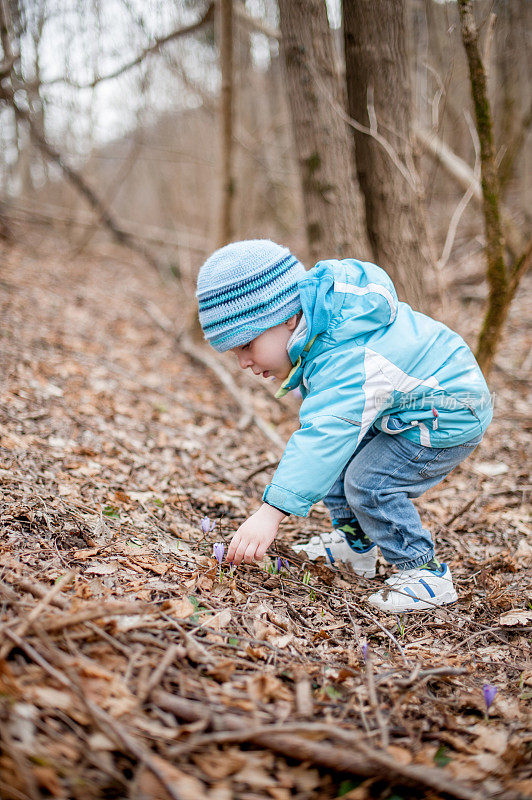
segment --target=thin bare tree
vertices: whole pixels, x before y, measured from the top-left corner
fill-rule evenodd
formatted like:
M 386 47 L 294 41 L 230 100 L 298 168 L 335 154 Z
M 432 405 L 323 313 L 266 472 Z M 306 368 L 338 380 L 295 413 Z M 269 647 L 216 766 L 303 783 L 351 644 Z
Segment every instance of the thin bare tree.
M 233 22 L 234 18 L 233 7 L 233 0 L 219 0 L 218 9 L 219 18 L 218 20 L 221 78 L 220 113 L 220 202 L 219 227 L 217 235 L 217 245 L 222 246 L 230 242 L 234 235 L 234 223 L 233 216 L 234 200 L 236 187 L 233 166 L 234 157 L 233 138 L 233 126 L 234 122 L 233 111 Z
M 492 114 L 488 97 L 486 73 L 479 49 L 478 34 L 470 0 L 458 0 L 462 38 L 467 58 L 476 123 L 480 143 L 481 179 L 486 247 L 487 276 L 489 287 L 488 305 L 479 338 L 477 349 L 477 359 L 486 376 L 490 373 L 493 360 L 510 307 L 521 278 L 532 263 L 532 237 L 521 256 L 509 267 L 505 265 L 499 182 L 494 150 Z

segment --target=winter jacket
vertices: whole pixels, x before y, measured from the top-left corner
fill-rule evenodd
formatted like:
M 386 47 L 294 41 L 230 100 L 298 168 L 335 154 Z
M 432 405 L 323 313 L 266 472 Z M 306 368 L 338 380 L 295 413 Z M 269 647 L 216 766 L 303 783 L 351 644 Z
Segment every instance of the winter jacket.
M 278 397 L 299 386 L 303 399 L 300 411 L 300 428 L 291 436 L 277 469 L 263 496 L 264 501 L 288 513 L 306 517 L 311 506 L 326 495 L 371 425 L 390 435 L 399 434 L 420 445 L 439 448 L 459 445 L 483 434 L 492 418 L 492 403 L 487 385 L 472 352 L 461 337 L 443 324 L 399 302 L 392 282 L 384 270 L 373 264 L 352 259 L 321 261 L 298 282 L 304 316 L 288 343 L 288 354 L 294 367 L 281 387 Z

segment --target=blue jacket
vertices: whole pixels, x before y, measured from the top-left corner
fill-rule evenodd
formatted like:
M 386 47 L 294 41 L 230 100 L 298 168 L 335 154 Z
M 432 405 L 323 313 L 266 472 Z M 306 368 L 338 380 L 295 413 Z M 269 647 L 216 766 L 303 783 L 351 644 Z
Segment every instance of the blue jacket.
M 306 517 L 311 506 L 326 495 L 372 424 L 387 434 L 399 434 L 421 445 L 438 448 L 459 445 L 483 434 L 492 418 L 492 405 L 488 388 L 473 354 L 462 338 L 444 325 L 398 301 L 392 281 L 382 269 L 370 263 L 347 259 L 320 262 L 298 282 L 304 317 L 288 343 L 289 357 L 294 366 L 279 392 L 278 397 L 299 386 L 303 399 L 300 411 L 300 428 L 291 436 L 277 469 L 263 496 L 264 501 L 286 512 Z

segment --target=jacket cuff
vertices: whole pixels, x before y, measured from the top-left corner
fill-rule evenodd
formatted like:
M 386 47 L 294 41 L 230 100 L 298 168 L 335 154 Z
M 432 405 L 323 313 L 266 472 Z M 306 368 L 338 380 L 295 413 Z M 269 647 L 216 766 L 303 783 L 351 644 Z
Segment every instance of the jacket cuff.
M 266 503 L 285 513 L 303 517 L 307 517 L 313 502 L 290 491 L 276 485 L 270 484 L 266 488 L 261 499 Z

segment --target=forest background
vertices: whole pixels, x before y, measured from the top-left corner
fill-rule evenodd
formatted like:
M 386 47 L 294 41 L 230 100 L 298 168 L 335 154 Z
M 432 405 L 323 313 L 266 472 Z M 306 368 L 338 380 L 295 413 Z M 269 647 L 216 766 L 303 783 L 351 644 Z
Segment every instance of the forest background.
M 275 798 L 526 797 L 530 795 L 530 659 L 532 546 L 529 513 L 530 372 L 531 150 L 531 3 L 526 0 L 329 2 L 256 0 L 219 2 L 0 0 L 0 274 L 1 326 L 0 798 Z M 363 601 L 370 583 L 295 558 L 288 543 L 328 526 L 319 503 L 307 520 L 290 519 L 267 567 L 222 568 L 211 553 L 253 508 L 297 420 L 297 400 L 274 403 L 271 387 L 239 374 L 228 357 L 215 361 L 198 338 L 194 294 L 197 269 L 213 248 L 231 239 L 268 237 L 287 245 L 309 267 L 321 258 L 356 256 L 373 259 L 391 272 L 401 297 L 456 329 L 476 350 L 495 398 L 496 418 L 477 454 L 419 502 L 457 579 L 461 598 L 455 609 L 391 620 L 370 612 Z

